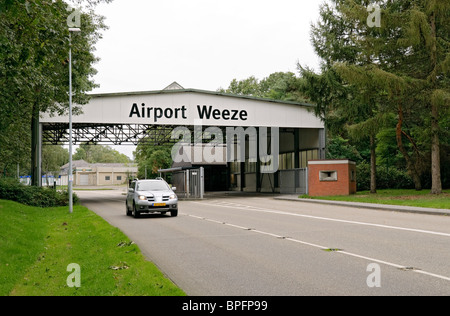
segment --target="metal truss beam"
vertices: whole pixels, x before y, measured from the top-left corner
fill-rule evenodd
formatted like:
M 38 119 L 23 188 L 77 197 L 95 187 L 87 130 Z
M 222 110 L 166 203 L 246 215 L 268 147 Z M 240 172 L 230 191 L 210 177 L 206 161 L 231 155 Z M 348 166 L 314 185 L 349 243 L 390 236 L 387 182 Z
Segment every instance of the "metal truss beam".
M 176 143 L 180 140 L 171 139 L 172 131 L 179 126 L 166 125 L 132 124 L 114 124 L 110 125 L 96 124 L 85 124 L 77 123 L 73 125 L 73 145 L 78 145 L 82 143 L 104 145 L 133 145 L 137 146 L 140 142 L 157 146 Z M 69 124 L 43 124 L 43 144 L 50 145 L 60 145 L 69 143 Z M 204 136 L 203 142 L 210 142 L 210 138 L 208 138 L 208 134 L 198 135 L 198 130 L 193 126 L 186 126 L 191 131 L 192 141 L 194 142 Z M 221 128 L 224 140 L 226 136 L 226 127 Z M 203 126 L 202 133 L 204 133 L 207 126 Z
M 171 134 L 174 126 L 139 125 L 117 124 L 118 125 L 73 124 L 73 145 L 84 143 L 91 144 L 114 145 L 138 145 L 138 143 L 143 141 L 155 145 L 161 145 L 175 142 L 171 138 Z M 59 145 L 69 143 L 69 137 L 68 124 L 47 124 L 43 126 L 43 144 Z

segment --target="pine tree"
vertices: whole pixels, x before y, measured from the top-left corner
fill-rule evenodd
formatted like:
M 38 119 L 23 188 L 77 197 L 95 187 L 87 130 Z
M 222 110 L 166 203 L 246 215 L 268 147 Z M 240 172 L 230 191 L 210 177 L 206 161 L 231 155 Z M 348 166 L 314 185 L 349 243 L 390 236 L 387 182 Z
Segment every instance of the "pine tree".
M 322 22 L 313 27 L 313 41 L 319 54 L 325 57 L 328 67 L 333 67 L 344 80 L 343 83 L 352 85 L 365 96 L 376 96 L 378 108 L 374 108 L 372 119 L 382 119 L 379 115 L 380 110 L 397 114 L 396 138 L 399 150 L 406 160 L 407 168 L 415 183 L 417 189 L 421 189 L 421 176 L 425 159 L 425 152 L 431 152 L 432 193 L 442 193 L 442 186 L 440 178 L 440 135 L 445 121 L 443 113 L 447 113 L 450 96 L 448 76 L 450 67 L 449 44 L 450 25 L 449 20 L 450 2 L 443 0 L 415 0 L 377 1 L 380 7 L 380 27 L 374 27 L 368 23 L 368 1 L 358 0 L 334 0 L 332 5 L 324 5 L 322 11 Z M 404 144 L 404 138 L 412 144 L 413 152 L 409 152 Z M 421 131 L 414 136 L 407 133 L 407 129 Z M 427 149 L 426 135 L 432 148 Z M 422 139 L 422 144 L 417 142 L 418 137 Z
M 368 138 L 370 142 L 371 162 L 371 193 L 376 193 L 376 135 L 384 123 L 384 113 L 380 109 L 381 105 L 379 101 L 381 95 L 372 86 L 371 78 L 362 72 L 358 75 L 357 84 L 352 83 L 345 78 L 350 69 L 345 65 L 351 65 L 363 67 L 372 63 L 372 54 L 370 48 L 364 46 L 365 43 L 358 40 L 365 37 L 368 29 L 366 26 L 362 27 L 359 21 L 346 15 L 348 8 L 343 5 L 343 1 L 333 1 L 333 4 L 325 4 L 321 6 L 321 19 L 316 25 L 312 25 L 312 42 L 317 53 L 322 59 L 322 74 L 317 75 L 299 65 L 300 71 L 306 82 L 302 90 L 316 105 L 316 114 L 323 118 L 329 130 L 336 131 L 345 127 L 353 139 L 358 140 Z
M 420 171 L 403 145 L 403 137 L 407 136 L 412 145 L 420 159 L 421 152 L 414 140 L 403 130 L 405 114 L 405 109 L 408 103 L 417 106 L 414 110 L 416 114 L 426 113 L 422 128 L 430 131 L 432 188 L 430 193 L 437 194 L 442 192 L 440 164 L 440 155 L 441 113 L 445 113 L 449 104 L 450 94 L 450 88 L 448 79 L 450 54 L 450 42 L 448 36 L 450 32 L 450 2 L 443 0 L 417 0 L 413 1 L 399 0 L 397 1 L 381 1 L 382 7 L 382 22 L 380 28 L 376 28 L 363 39 L 366 47 L 371 47 L 374 61 L 372 69 L 365 69 L 374 76 L 374 81 L 378 83 L 378 89 L 382 89 L 387 92 L 387 101 L 396 107 L 398 116 L 397 133 L 397 140 L 399 149 L 407 161 L 408 169 L 416 184 L 416 189 L 420 189 L 419 180 Z M 348 0 L 344 4 L 350 17 L 355 19 L 364 20 L 362 1 Z

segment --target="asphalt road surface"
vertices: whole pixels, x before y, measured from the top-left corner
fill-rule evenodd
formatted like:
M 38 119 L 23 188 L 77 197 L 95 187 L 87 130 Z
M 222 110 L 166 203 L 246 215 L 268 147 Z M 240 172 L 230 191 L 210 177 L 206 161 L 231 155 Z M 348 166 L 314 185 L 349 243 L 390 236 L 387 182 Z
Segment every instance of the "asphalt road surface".
M 389 295 L 450 295 L 450 217 L 444 216 L 415 214 L 277 200 L 269 196 L 219 196 L 199 201 L 181 201 L 179 205 L 179 216 L 145 215 L 138 219 L 125 216 L 125 189 L 107 191 L 75 191 L 83 204 L 120 229 L 139 246 L 144 255 L 190 296 L 332 296 L 353 295 L 358 296 Z

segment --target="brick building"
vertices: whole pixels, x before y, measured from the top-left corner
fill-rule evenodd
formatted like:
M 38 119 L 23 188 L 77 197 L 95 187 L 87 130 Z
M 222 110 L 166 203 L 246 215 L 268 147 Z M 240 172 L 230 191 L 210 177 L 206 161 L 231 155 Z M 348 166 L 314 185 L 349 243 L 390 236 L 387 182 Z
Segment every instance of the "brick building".
M 349 160 L 312 160 L 308 162 L 308 174 L 309 196 L 322 196 L 345 195 L 356 194 L 356 163 Z

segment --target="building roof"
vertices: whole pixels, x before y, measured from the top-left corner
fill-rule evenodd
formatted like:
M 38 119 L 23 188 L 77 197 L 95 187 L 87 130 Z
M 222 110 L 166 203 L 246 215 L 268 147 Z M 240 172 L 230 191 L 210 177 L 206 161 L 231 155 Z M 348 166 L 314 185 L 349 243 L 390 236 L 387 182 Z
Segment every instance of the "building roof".
M 184 87 L 183 87 L 175 81 L 176 82 L 174 82 L 162 90 L 184 90 Z
M 76 160 L 72 162 L 72 166 L 73 168 L 84 167 L 89 167 L 90 165 L 89 163 L 83 160 Z M 69 167 L 69 163 L 68 163 L 64 165 L 59 169 L 68 169 Z
M 310 103 L 289 101 L 279 100 L 264 98 L 243 95 L 239 95 L 227 93 L 216 91 L 211 91 L 198 89 L 184 88 L 175 82 L 162 90 L 141 91 L 129 92 L 108 93 L 94 94 L 90 94 L 91 97 L 99 98 L 103 97 L 124 96 L 150 95 L 165 94 L 195 93 L 200 94 L 221 96 L 224 97 L 236 98 L 261 101 L 270 102 L 281 104 L 286 104 L 302 106 L 307 107 L 315 107 L 315 105 Z

